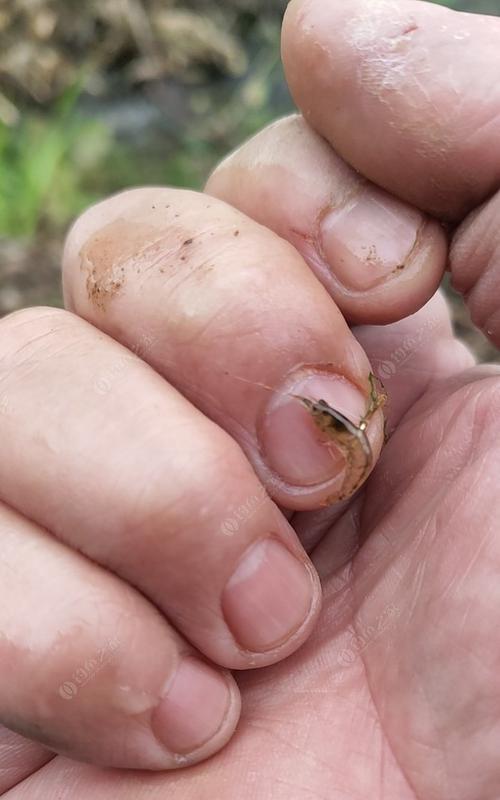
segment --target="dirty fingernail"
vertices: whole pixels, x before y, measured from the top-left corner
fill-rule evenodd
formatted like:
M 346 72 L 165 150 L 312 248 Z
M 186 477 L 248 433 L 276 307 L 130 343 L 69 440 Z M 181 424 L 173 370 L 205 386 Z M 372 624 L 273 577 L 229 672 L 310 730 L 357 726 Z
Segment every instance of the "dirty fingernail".
M 389 276 L 403 271 L 417 242 L 418 234 L 424 219 L 422 214 L 375 187 L 369 186 L 342 208 L 333 210 L 323 218 L 320 233 L 320 246 L 323 258 L 345 288 L 361 291 L 369 289 L 384 281 Z
M 154 713 L 152 723 L 154 731 L 159 740 L 174 754 L 187 754 L 199 748 L 215 736 L 223 724 L 231 704 L 231 694 L 228 683 L 222 675 L 199 659 L 189 656 L 182 659 L 173 678 L 169 684 L 166 693 Z
M 314 373 L 289 382 L 279 391 L 274 394 L 266 410 L 260 429 L 261 451 L 269 467 L 284 480 L 295 486 L 315 486 L 330 480 L 345 471 L 345 458 L 335 444 L 326 440 L 310 413 L 296 397 L 301 397 L 315 401 L 323 400 L 357 425 L 367 410 L 367 399 L 362 392 L 345 378 L 336 374 L 320 374 Z
M 319 590 L 313 576 L 312 569 L 293 555 L 285 546 L 275 539 L 268 538 L 252 545 L 245 553 L 225 588 L 222 599 L 222 607 L 225 619 L 237 642 L 246 649 L 257 653 L 273 649 L 284 643 L 303 626 L 318 598 Z

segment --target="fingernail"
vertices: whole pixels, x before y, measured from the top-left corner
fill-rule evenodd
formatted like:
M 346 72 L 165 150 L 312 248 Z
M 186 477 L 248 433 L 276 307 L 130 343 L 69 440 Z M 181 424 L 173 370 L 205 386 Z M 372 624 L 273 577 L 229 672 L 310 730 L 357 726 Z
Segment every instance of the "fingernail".
M 193 752 L 211 739 L 220 729 L 227 715 L 231 702 L 231 693 L 227 682 L 221 674 L 196 658 L 190 656 L 182 658 L 165 694 L 153 715 L 152 724 L 155 735 L 173 754 L 187 754 Z
M 235 638 L 242 647 L 255 653 L 268 651 L 284 643 L 300 629 L 308 617 L 316 598 L 317 590 L 311 570 L 276 539 L 269 538 L 257 542 L 247 550 L 225 588 L 222 599 L 222 607 L 225 619 Z
M 322 221 L 320 236 L 322 256 L 341 283 L 347 288 L 360 291 L 369 289 L 384 281 L 390 275 L 403 271 L 417 240 L 419 230 L 423 222 L 422 214 L 373 186 L 369 186 L 344 207 L 330 212 Z
M 330 480 L 345 471 L 345 458 L 332 441 L 328 441 L 317 426 L 309 411 L 301 404 L 297 397 L 313 400 L 324 400 L 334 409 L 340 412 L 357 425 L 366 412 L 368 401 L 361 391 L 345 378 L 336 374 L 323 374 L 313 373 L 288 382 L 280 391 L 274 394 L 266 410 L 259 432 L 262 453 L 269 467 L 284 480 L 293 485 L 302 486 L 314 486 Z

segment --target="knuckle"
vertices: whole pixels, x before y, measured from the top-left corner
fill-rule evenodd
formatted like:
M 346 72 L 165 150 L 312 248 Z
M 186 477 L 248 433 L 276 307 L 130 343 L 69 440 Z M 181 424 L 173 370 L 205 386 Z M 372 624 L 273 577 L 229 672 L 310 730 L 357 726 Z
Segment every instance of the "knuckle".
M 0 320 L 0 358 L 10 357 L 25 351 L 29 354 L 37 345 L 52 337 L 57 332 L 70 324 L 73 318 L 70 313 L 58 308 L 42 307 L 20 309 Z
M 65 271 L 74 266 L 76 262 L 73 257 L 80 249 L 85 240 L 119 216 L 135 206 L 144 206 L 150 196 L 156 196 L 160 193 L 167 193 L 172 190 L 162 189 L 153 189 L 149 187 L 134 187 L 117 193 L 90 206 L 75 219 L 66 237 L 63 256 L 63 267 Z
M 29 324 L 38 325 L 50 324 L 50 320 L 54 319 L 66 314 L 65 310 L 49 307 L 40 306 L 38 307 L 29 307 L 20 309 L 13 312 L 0 319 L 0 324 L 1 328 L 8 329 L 12 327 L 17 328 Z

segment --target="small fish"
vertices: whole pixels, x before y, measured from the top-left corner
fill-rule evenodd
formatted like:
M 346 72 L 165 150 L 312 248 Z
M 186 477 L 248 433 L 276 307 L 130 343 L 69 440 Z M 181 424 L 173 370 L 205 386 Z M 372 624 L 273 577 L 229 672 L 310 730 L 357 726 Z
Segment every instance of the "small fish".
M 379 408 L 385 404 L 387 397 L 384 391 L 379 392 L 376 385 L 376 377 L 371 373 L 369 377 L 371 389 L 368 408 L 365 414 L 361 419 L 359 425 L 356 425 L 322 399 L 317 401 L 299 396 L 295 396 L 310 413 L 317 427 L 330 441 L 334 442 L 346 459 L 346 467 L 344 481 L 338 500 L 343 500 L 352 495 L 361 486 L 368 474 L 373 464 L 373 454 L 366 432 L 370 420 Z
M 314 400 L 298 395 L 290 395 L 306 408 L 320 431 L 327 439 L 336 445 L 346 460 L 346 465 L 344 481 L 339 497 L 335 497 L 335 502 L 349 498 L 362 484 L 373 466 L 373 454 L 366 432 L 369 422 L 378 409 L 386 404 L 387 398 L 382 382 L 371 372 L 369 376 L 370 390 L 366 414 L 360 420 L 359 425 L 354 424 L 341 413 L 333 408 L 324 400 Z M 270 392 L 275 392 L 273 388 L 265 384 L 232 375 L 233 379 L 255 386 L 260 386 Z

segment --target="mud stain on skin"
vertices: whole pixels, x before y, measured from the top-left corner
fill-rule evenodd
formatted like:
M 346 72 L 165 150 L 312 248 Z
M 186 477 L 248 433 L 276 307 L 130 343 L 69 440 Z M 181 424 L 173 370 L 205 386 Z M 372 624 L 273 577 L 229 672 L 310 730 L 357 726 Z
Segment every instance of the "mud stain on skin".
M 225 238 L 228 232 L 218 219 L 214 220 L 212 226 L 194 232 L 190 228 L 177 221 L 161 219 L 157 225 L 142 221 L 118 218 L 92 235 L 82 247 L 79 254 L 81 272 L 84 277 L 87 297 L 90 303 L 102 312 L 106 311 L 113 300 L 125 293 L 127 283 L 131 278 L 135 289 L 139 282 L 149 279 L 161 278 L 155 283 L 154 291 L 162 291 L 166 285 L 175 286 L 189 277 L 194 280 L 202 280 L 203 276 L 214 271 L 214 258 L 218 258 L 230 246 Z M 224 237 L 220 244 L 210 238 L 215 236 Z
M 121 292 L 130 270 L 138 267 L 148 252 L 148 262 L 155 253 L 160 251 L 164 237 L 158 227 L 144 223 L 121 219 L 117 219 L 101 229 L 88 240 L 80 251 L 80 268 L 86 275 L 86 288 L 89 301 L 103 312 L 111 300 Z

